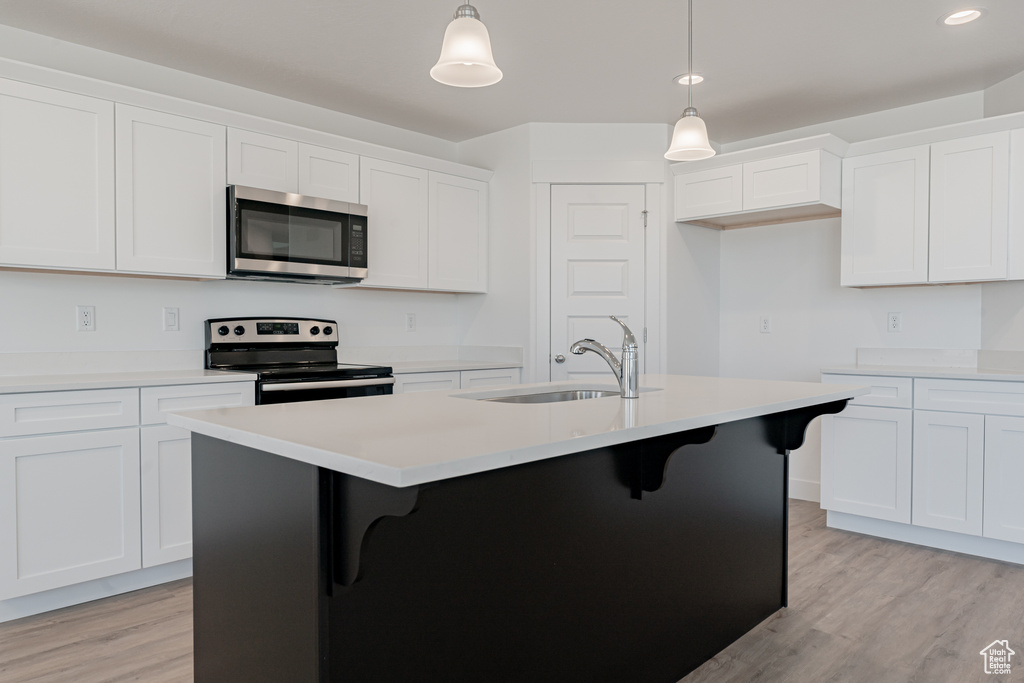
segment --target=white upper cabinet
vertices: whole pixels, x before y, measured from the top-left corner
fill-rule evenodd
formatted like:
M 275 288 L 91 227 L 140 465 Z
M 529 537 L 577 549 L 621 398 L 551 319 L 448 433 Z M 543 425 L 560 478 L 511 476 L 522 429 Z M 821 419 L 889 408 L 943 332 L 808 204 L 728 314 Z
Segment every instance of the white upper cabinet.
M 1010 132 L 1009 216 L 1008 221 L 1008 264 L 1007 279 L 1024 279 L 1024 129 L 1017 129 Z
M 228 128 L 228 184 L 239 185 L 355 203 L 359 203 L 359 157 L 355 154 L 244 130 Z
M 928 274 L 929 147 L 925 145 L 911 148 L 849 158 L 843 161 L 843 208 L 841 234 L 841 285 L 846 286 L 859 286 L 927 283 Z
M 250 131 L 228 128 L 227 177 L 228 184 L 246 186 L 282 192 L 299 193 L 298 174 L 299 144 L 295 141 Z
M 929 276 L 930 282 L 960 282 L 1006 278 L 1009 193 L 1009 131 L 936 143 L 931 146 L 931 178 Z
M 428 171 L 400 164 L 362 157 L 360 172 L 360 204 L 368 206 L 368 243 L 367 247 L 368 275 L 362 284 L 373 286 L 418 289 L 428 289 Z
M 8 80 L 0 80 L 0 264 L 74 269 L 113 270 L 115 266 L 114 165 L 114 106 L 111 102 Z
M 838 154 L 846 145 L 833 136 L 825 135 L 757 149 L 725 154 L 703 162 L 687 162 L 673 165 L 674 181 L 675 220 L 713 228 L 727 229 L 839 216 L 841 203 L 841 158 Z
M 359 203 L 359 156 L 347 152 L 300 143 L 298 149 L 298 186 L 300 194 L 353 203 Z
M 217 278 L 226 275 L 225 127 L 202 121 L 118 104 L 116 128 L 117 150 L 117 270 L 124 271 Z
M 485 292 L 487 288 L 487 241 L 488 185 L 483 182 L 430 171 L 428 178 L 429 189 L 428 272 L 428 285 L 432 289 L 478 292 Z
M 743 211 L 743 167 L 741 163 L 729 166 L 684 174 L 675 177 L 675 200 L 676 220 L 680 221 Z

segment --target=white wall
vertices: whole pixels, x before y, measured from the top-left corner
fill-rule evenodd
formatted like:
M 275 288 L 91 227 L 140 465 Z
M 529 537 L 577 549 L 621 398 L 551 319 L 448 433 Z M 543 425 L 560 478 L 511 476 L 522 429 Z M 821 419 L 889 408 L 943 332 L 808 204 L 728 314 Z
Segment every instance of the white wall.
M 0 354 L 51 352 L 170 351 L 203 350 L 204 344 L 202 321 L 212 317 L 277 315 L 320 317 L 337 320 L 342 346 L 362 346 L 455 345 L 458 341 L 455 294 L 335 289 L 325 286 L 244 281 L 214 281 L 206 282 L 29 272 L 0 272 Z M 74 312 L 76 304 L 96 306 L 96 332 L 76 332 Z M 180 308 L 180 332 L 162 332 L 161 308 L 165 306 Z M 404 313 L 416 313 L 417 331 L 404 332 Z

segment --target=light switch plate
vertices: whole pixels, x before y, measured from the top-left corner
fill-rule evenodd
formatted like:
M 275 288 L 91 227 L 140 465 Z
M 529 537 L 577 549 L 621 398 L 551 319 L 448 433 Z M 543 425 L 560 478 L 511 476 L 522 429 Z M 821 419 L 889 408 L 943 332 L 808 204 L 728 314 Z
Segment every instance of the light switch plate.
M 180 323 L 179 308 L 175 307 L 165 307 L 162 309 L 163 327 L 163 331 L 180 331 Z

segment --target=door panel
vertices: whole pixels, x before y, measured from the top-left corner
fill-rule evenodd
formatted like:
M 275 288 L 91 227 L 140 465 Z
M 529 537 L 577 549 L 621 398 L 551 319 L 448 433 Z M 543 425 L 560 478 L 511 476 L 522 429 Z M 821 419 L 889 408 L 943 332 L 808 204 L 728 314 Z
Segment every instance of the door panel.
M 621 353 L 622 329 L 607 316 L 614 315 L 624 321 L 641 341 L 645 322 L 645 277 L 643 212 L 645 208 L 645 188 L 641 185 L 558 185 L 551 188 L 551 354 L 565 356 L 565 364 L 552 363 L 551 380 L 578 379 L 605 381 L 611 380 L 611 373 L 606 363 L 594 353 L 573 356 L 568 349 L 574 341 L 585 338 L 596 339 L 617 354 Z M 645 358 L 641 349 L 641 364 Z

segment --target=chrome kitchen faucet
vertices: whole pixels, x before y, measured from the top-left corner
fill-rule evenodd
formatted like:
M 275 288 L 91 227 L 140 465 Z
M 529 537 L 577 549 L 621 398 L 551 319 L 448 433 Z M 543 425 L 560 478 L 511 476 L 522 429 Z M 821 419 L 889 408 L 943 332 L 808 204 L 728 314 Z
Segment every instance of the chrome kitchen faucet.
M 576 355 L 582 355 L 588 350 L 596 353 L 604 359 L 615 374 L 619 384 L 622 398 L 638 398 L 639 360 L 638 344 L 635 337 L 627 325 L 614 316 L 608 316 L 623 328 L 624 336 L 622 346 L 622 356 L 621 361 L 604 345 L 592 339 L 583 339 L 576 342 L 570 347 L 570 352 Z

